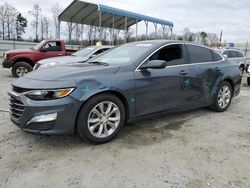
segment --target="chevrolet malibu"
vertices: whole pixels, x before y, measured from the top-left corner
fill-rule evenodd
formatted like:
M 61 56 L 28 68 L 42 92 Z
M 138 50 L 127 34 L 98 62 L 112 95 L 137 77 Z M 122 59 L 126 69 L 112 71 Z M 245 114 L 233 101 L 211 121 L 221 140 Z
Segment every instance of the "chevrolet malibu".
M 217 112 L 223 112 L 228 108 L 233 97 L 239 95 L 241 79 L 240 71 L 237 65 L 226 59 L 220 54 L 207 47 L 195 44 L 178 41 L 154 40 L 126 44 L 94 58 L 83 64 L 78 63 L 55 67 L 46 68 L 30 73 L 23 77 L 16 80 L 12 83 L 12 89 L 9 93 L 10 97 L 10 118 L 18 127 L 27 132 L 47 135 L 70 134 L 76 133 L 83 139 L 96 144 L 106 143 L 116 137 L 127 120 L 132 120 L 160 113 L 184 111 L 195 108 L 208 107 Z

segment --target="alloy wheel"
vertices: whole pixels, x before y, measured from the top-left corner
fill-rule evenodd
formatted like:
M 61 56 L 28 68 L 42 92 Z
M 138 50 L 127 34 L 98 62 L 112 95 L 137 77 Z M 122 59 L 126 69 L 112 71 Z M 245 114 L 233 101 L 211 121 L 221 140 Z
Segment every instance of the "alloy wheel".
M 218 97 L 218 105 L 221 106 L 219 107 L 223 109 L 225 108 L 229 105 L 231 98 L 231 91 L 229 87 L 230 86 L 225 85 L 223 86 L 222 86 L 219 92 Z
M 120 122 L 121 116 L 120 110 L 116 104 L 110 101 L 105 101 L 96 105 L 89 113 L 87 122 L 90 133 L 94 136 L 98 138 L 105 138 L 113 134 L 116 130 Z
M 19 76 L 17 77 L 20 77 L 28 73 L 28 69 L 25 67 L 20 66 L 20 68 L 19 66 L 16 70 L 16 74 Z

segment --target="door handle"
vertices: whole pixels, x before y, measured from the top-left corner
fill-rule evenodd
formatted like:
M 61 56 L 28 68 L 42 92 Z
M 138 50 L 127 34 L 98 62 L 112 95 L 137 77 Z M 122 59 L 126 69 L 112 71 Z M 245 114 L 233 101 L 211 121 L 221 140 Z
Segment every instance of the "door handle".
M 64 54 L 58 54 L 58 56 L 62 56 Z
M 184 76 L 189 74 L 189 72 L 185 70 L 181 70 L 179 73 L 179 74 Z
M 216 67 L 212 70 L 219 71 L 220 71 L 220 68 Z

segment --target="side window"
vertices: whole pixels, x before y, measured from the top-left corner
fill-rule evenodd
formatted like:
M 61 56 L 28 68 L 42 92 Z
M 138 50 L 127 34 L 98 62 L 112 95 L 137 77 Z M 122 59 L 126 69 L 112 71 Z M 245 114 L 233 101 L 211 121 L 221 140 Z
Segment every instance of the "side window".
M 237 58 L 238 56 L 236 51 L 231 50 L 230 53 L 230 58 Z
M 223 54 L 224 55 L 228 56 L 226 57 L 228 58 L 232 57 L 230 56 L 230 52 L 228 51 L 224 51 Z
M 167 65 L 169 66 L 173 65 L 177 65 L 184 64 L 183 51 L 183 45 L 173 44 L 175 45 L 170 45 L 163 48 L 158 51 L 149 58 L 149 60 L 163 60 L 167 61 Z
M 212 53 L 211 50 L 203 47 L 194 45 L 189 45 L 188 43 L 187 48 L 189 55 L 189 63 L 196 63 L 209 62 L 213 61 Z
M 244 55 L 240 52 L 237 51 L 238 58 L 239 57 L 244 57 Z
M 105 49 L 101 49 L 97 51 L 92 55 L 98 55 L 104 52 L 105 51 L 107 50 Z
M 213 61 L 218 61 L 222 60 L 222 57 L 217 53 L 213 51 L 212 52 Z
M 57 51 L 61 51 L 62 50 L 61 46 L 61 42 L 50 42 L 46 43 L 43 47 L 43 49 L 47 49 L 45 50 L 49 52 Z

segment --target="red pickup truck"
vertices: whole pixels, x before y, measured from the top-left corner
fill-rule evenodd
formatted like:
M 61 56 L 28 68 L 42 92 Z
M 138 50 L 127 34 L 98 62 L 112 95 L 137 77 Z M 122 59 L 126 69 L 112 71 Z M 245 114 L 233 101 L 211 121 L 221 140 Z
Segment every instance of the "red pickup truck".
M 72 54 L 76 50 L 70 50 L 65 48 L 65 46 L 64 41 L 60 40 L 43 40 L 35 46 L 29 49 L 21 50 L 13 50 L 7 51 L 4 55 L 4 59 L 2 65 L 5 68 L 12 68 L 12 75 L 15 77 L 19 77 L 24 75 L 31 71 L 32 71 L 33 67 L 35 63 L 43 59 L 48 58 L 60 56 L 64 56 Z

